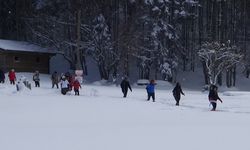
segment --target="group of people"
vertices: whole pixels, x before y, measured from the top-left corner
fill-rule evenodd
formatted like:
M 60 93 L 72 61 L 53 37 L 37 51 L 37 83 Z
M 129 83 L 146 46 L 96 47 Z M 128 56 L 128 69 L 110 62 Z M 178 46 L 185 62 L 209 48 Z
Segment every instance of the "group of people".
M 59 74 L 55 71 L 51 76 L 52 86 L 53 89 L 56 85 L 57 90 L 59 87 L 59 82 L 61 85 L 61 94 L 66 95 L 66 93 L 72 90 L 74 90 L 75 94 L 79 96 L 79 90 L 81 87 L 79 80 L 75 78 L 76 77 L 72 75 L 68 72 L 64 74 L 58 75 Z M 217 100 L 219 100 L 222 104 L 222 101 L 218 95 L 218 87 L 215 85 L 211 85 L 209 91 L 208 97 L 209 101 L 212 106 L 213 107 L 211 111 L 215 111 L 217 106 Z M 149 84 L 146 86 L 147 96 L 147 101 L 148 101 L 152 98 L 153 102 L 155 102 L 155 84 L 156 86 L 155 80 L 150 80 Z M 173 95 L 174 98 L 176 102 L 176 106 L 179 106 L 180 98 L 181 100 L 181 95 L 185 95 L 183 91 L 179 82 L 177 82 L 176 85 L 172 91 Z M 132 89 L 127 77 L 124 77 L 120 85 L 121 89 L 122 89 L 123 97 L 126 98 L 129 89 L 132 93 Z M 8 74 L 9 79 L 10 83 L 11 84 L 15 85 L 16 77 L 15 70 L 11 69 Z M 40 87 L 40 80 L 39 71 L 35 71 L 33 75 L 33 80 L 35 83 L 35 87 Z M 5 76 L 4 72 L 0 68 L 0 83 L 4 83 L 5 81 Z M 19 85 L 21 81 L 18 81 Z
M 8 72 L 8 76 L 10 83 L 10 84 L 15 85 L 17 80 L 16 78 L 16 74 L 14 69 L 12 69 Z M 33 76 L 33 80 L 35 83 L 35 85 L 36 87 L 40 87 L 40 82 L 39 73 L 40 72 L 36 71 Z M 0 70 L 0 83 L 5 83 L 5 74 L 3 70 L 1 68 Z M 20 80 L 24 80 L 22 79 L 20 78 Z
M 61 74 L 61 76 L 58 75 L 57 71 L 55 71 L 51 76 L 52 84 L 52 88 L 57 87 L 58 90 L 59 86 L 59 82 L 61 85 L 61 94 L 66 95 L 66 93 L 72 90 L 73 89 L 75 93 L 75 95 L 79 96 L 80 95 L 79 90 L 81 87 L 80 81 L 73 75 L 72 75 L 68 72 L 64 73 L 66 74 Z
M 59 86 L 59 82 L 61 85 L 61 92 L 63 95 L 67 95 L 65 94 L 73 89 L 75 93 L 75 95 L 80 95 L 79 92 L 80 87 L 81 89 L 81 85 L 79 81 L 72 75 L 68 72 L 64 73 L 66 74 L 61 74 L 61 76 L 60 77 L 56 71 L 51 75 L 52 87 L 52 88 L 57 87 L 58 90 Z M 24 85 L 29 88 L 31 89 L 31 87 L 29 83 L 27 85 L 27 79 L 23 76 L 17 81 L 16 77 L 16 74 L 14 69 L 11 69 L 8 73 L 8 77 L 11 85 L 16 85 L 17 89 L 17 91 L 19 91 L 24 88 L 21 86 Z M 39 71 L 35 71 L 32 78 L 35 84 L 35 87 L 40 87 L 40 76 Z M 3 70 L 1 68 L 0 70 L 0 83 L 5 83 L 5 74 Z M 16 80 L 17 82 L 16 84 Z
M 223 102 L 218 95 L 218 87 L 215 85 L 211 85 L 210 88 L 208 97 L 209 101 L 213 108 L 212 107 L 211 111 L 215 111 L 217 106 L 217 101 L 218 99 L 221 103 Z M 184 92 L 182 90 L 181 86 L 179 82 L 177 82 L 176 85 L 172 91 L 173 95 L 174 98 L 176 102 L 176 106 L 179 106 L 180 98 L 181 100 L 181 95 L 183 95 L 185 96 Z M 155 84 L 156 86 L 155 80 L 150 80 L 150 82 L 146 87 L 147 95 L 147 101 L 149 101 L 152 96 L 153 103 L 154 101 L 155 103 Z M 125 76 L 120 85 L 121 88 L 123 93 L 123 97 L 126 98 L 127 96 L 128 88 L 132 93 L 132 89 L 129 82 L 127 76 L 126 78 Z
M 9 79 L 10 83 L 11 84 L 15 85 L 16 77 L 16 75 L 14 69 L 11 69 L 8 74 Z M 3 70 L 1 68 L 0 70 L 0 83 L 5 83 L 5 74 Z
M 147 96 L 147 101 L 149 101 L 152 97 L 153 102 L 155 102 L 155 84 L 156 86 L 155 80 L 150 80 L 149 84 L 146 86 Z M 181 97 L 181 93 L 183 96 L 184 94 L 182 90 L 181 86 L 177 81 L 177 83 L 174 89 L 173 90 L 173 95 L 176 101 L 176 104 L 178 107 L 179 103 Z M 126 98 L 127 96 L 128 88 L 132 93 L 132 89 L 129 82 L 127 77 L 124 77 L 124 78 L 121 83 L 120 86 L 122 90 L 123 94 L 123 97 Z

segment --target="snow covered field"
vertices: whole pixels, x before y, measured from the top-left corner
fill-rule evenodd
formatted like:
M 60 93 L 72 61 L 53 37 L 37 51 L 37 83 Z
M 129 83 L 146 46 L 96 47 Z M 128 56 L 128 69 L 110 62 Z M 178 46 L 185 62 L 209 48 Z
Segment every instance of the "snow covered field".
M 176 107 L 171 91 L 172 87 L 161 88 L 156 89 L 156 103 L 146 101 L 146 92 L 144 87 L 134 87 L 132 93 L 128 92 L 128 98 L 124 99 L 121 92 L 120 88 L 112 85 L 108 86 L 94 85 L 84 85 L 80 92 L 80 96 L 74 96 L 73 92 L 65 96 L 61 95 L 59 89 L 51 89 L 51 85 L 48 76 L 43 75 L 40 88 L 33 87 L 32 91 L 26 90 L 20 93 L 15 91 L 15 86 L 9 85 L 10 83 L 0 84 L 0 150 L 213 150 L 250 150 L 250 145 L 249 141 L 250 137 L 250 92 L 236 91 L 228 91 L 218 94 L 224 102 L 223 104 L 218 103 L 218 111 L 212 113 L 207 98 L 207 93 L 198 91 L 183 89 L 186 96 L 182 97 L 180 106 Z

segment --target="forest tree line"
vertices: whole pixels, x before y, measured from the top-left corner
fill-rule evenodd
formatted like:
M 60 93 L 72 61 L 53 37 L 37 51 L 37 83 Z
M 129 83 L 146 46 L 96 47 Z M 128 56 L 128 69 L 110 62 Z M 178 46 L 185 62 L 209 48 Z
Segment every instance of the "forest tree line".
M 136 59 L 138 70 L 138 78 L 145 79 L 149 79 L 151 75 L 156 79 L 161 79 L 174 82 L 179 70 L 186 71 L 194 71 L 200 63 L 203 67 L 204 77 L 204 83 L 209 84 L 209 70 L 208 65 L 199 52 L 201 49 L 215 47 L 205 43 L 217 43 L 221 44 L 224 51 L 228 49 L 224 45 L 230 43 L 230 47 L 238 47 L 236 48 L 228 48 L 237 54 L 241 54 L 242 58 L 238 59 L 231 65 L 224 66 L 217 77 L 215 83 L 222 84 L 223 73 L 225 74 L 227 86 L 235 86 L 237 67 L 237 63 L 243 66 L 240 70 L 248 79 L 250 72 L 249 28 L 250 20 L 250 1 L 246 0 L 135 0 L 53 0 L 0 0 L 0 38 L 4 39 L 23 40 L 38 44 L 45 47 L 52 47 L 62 54 L 71 66 L 71 69 L 83 69 L 85 74 L 88 74 L 88 68 L 85 57 L 89 56 L 93 58 L 97 65 L 102 79 L 108 79 L 112 76 L 115 77 L 120 70 L 125 75 L 129 75 L 129 62 L 131 58 Z M 211 64 L 210 59 L 207 63 Z

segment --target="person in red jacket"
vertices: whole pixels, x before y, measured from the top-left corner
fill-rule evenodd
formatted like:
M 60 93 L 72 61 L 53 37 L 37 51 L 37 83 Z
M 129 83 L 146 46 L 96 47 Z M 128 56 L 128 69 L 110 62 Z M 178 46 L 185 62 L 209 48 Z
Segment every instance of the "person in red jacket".
M 15 85 L 16 77 L 14 69 L 11 69 L 11 70 L 8 75 L 10 81 L 10 85 L 11 84 Z
M 73 83 L 73 86 L 75 94 L 76 95 L 80 96 L 79 95 L 79 88 L 81 88 L 80 82 L 77 80 L 76 79 Z

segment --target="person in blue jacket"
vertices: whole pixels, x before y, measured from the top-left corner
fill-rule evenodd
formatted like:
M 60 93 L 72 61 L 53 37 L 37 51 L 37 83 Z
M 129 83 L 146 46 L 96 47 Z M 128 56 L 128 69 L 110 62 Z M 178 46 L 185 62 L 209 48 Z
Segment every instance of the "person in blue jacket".
M 147 100 L 149 101 L 152 96 L 153 102 L 155 102 L 155 80 L 151 80 L 150 82 L 151 83 L 147 85 L 146 90 L 147 90 L 148 98 Z

